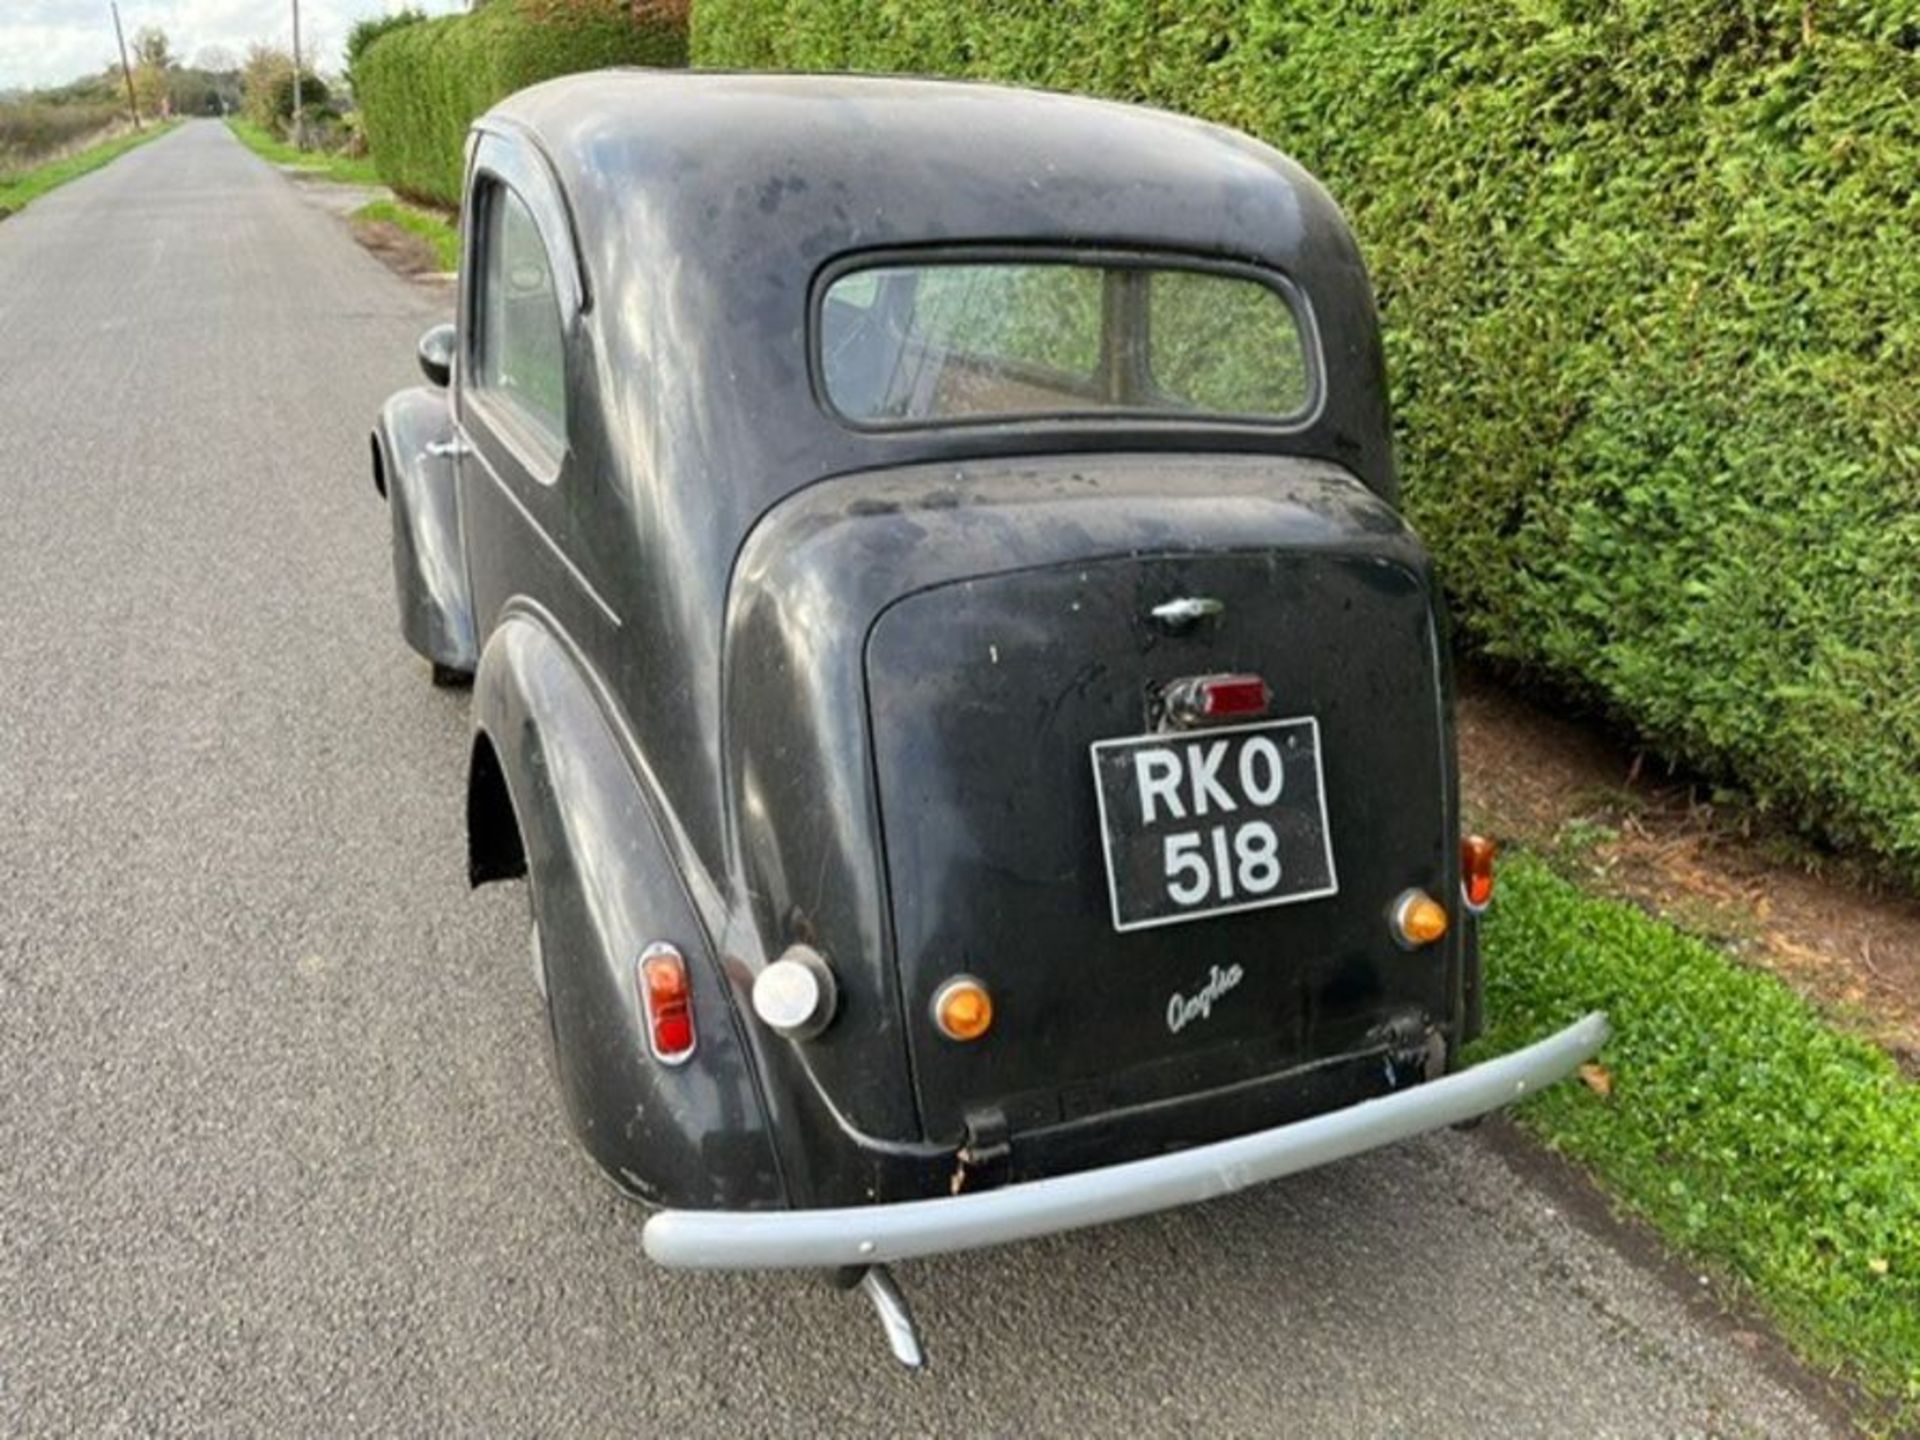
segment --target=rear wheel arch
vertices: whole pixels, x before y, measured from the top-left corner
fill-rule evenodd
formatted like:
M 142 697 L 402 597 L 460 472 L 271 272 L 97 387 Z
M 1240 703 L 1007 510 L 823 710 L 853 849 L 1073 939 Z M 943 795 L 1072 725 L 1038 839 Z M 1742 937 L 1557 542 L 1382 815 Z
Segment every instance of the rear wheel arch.
M 656 805 L 596 694 L 591 670 L 545 613 L 523 601 L 508 608 L 479 658 L 468 785 L 469 869 L 474 884 L 521 875 L 528 876 L 561 1094 L 576 1135 L 597 1164 L 619 1187 L 652 1203 L 727 1208 L 784 1203 L 785 1192 L 754 1060 L 737 1020 L 726 972 L 668 848 Z M 700 1029 L 696 1054 L 685 1068 L 664 1068 L 649 1057 L 634 966 L 655 940 L 675 945 L 687 959 Z
M 524 839 L 515 805 L 491 737 L 483 729 L 475 734 L 469 765 L 467 795 L 468 876 L 472 887 L 527 876 L 527 864 Z

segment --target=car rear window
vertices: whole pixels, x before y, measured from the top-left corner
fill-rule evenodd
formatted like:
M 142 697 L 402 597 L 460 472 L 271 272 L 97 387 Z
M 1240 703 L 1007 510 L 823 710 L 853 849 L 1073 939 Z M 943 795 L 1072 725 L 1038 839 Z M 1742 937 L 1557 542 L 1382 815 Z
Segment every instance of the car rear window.
M 841 272 L 826 285 L 817 319 L 820 372 L 826 398 L 839 414 L 858 426 L 903 426 L 1014 418 L 1122 413 L 1283 422 L 1301 417 L 1312 407 L 1315 369 L 1298 307 L 1282 283 L 1247 272 L 1125 259 L 1003 259 L 883 262 Z

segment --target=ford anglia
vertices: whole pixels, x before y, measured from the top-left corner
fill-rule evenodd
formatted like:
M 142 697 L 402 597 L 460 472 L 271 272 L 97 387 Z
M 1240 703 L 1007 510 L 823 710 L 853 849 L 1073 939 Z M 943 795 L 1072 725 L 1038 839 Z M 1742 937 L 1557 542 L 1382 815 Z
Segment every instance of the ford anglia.
M 1356 244 L 1332 200 L 1297 164 L 1238 133 L 1141 108 L 967 83 L 609 71 L 535 86 L 481 118 L 470 143 L 457 320 L 421 342 L 427 385 L 394 396 L 373 433 L 374 483 L 389 503 L 402 634 L 443 683 L 473 684 L 466 851 L 473 884 L 528 877 L 534 964 L 567 1115 L 593 1160 L 650 1210 L 643 1247 L 665 1267 L 814 1267 L 873 1300 L 897 1356 L 918 1364 L 921 1342 L 888 1263 L 1019 1239 L 1191 1203 L 1480 1115 L 1567 1074 L 1605 1038 L 1601 1015 L 1477 1067 L 1460 1062 L 1482 1011 L 1476 918 L 1493 894 L 1492 845 L 1460 832 L 1445 622 L 1429 556 L 1399 514 L 1377 315 Z

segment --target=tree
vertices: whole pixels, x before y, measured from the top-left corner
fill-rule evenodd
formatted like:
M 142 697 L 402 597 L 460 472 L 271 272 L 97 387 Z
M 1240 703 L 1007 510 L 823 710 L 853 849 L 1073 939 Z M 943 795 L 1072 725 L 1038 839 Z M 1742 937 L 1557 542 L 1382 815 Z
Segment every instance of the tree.
M 167 36 L 160 28 L 148 26 L 141 29 L 133 40 L 134 69 L 133 84 L 138 108 L 150 115 L 163 115 L 169 112 L 169 73 L 175 64 Z
M 172 115 L 218 115 L 222 113 L 222 100 L 216 78 L 208 72 L 197 68 L 177 67 L 170 74 L 168 87 L 169 107 Z
M 278 82 L 282 76 L 290 78 L 293 70 L 292 57 L 288 52 L 257 43 L 250 47 L 242 71 L 242 112 L 250 122 L 268 131 L 277 131 L 280 118 L 275 109 Z
M 284 134 L 292 116 L 294 67 L 292 57 L 288 52 L 256 43 L 250 49 L 241 73 L 241 110 L 247 120 L 275 134 Z M 329 86 L 316 73 L 304 69 L 301 76 L 301 100 L 310 118 L 321 118 L 332 112 Z

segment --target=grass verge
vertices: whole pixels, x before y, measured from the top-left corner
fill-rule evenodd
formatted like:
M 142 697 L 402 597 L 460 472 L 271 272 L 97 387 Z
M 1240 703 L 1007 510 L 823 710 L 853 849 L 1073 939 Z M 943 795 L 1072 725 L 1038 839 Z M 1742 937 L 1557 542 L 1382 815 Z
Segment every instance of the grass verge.
M 306 174 L 340 183 L 375 186 L 382 184 L 370 158 L 352 157 L 321 151 L 302 151 L 282 141 L 259 126 L 238 118 L 228 118 L 227 123 L 231 131 L 252 151 L 272 163 L 295 168 Z
M 352 217 L 353 221 L 395 226 L 423 239 L 432 247 L 442 272 L 452 272 L 458 268 L 459 238 L 455 225 L 436 212 L 397 201 L 376 201 L 356 210 Z
M 1830 1028 L 1787 987 L 1624 903 L 1589 897 L 1535 857 L 1520 855 L 1508 862 L 1485 936 L 1490 1030 L 1480 1050 L 1510 1050 L 1596 1007 L 1609 1011 L 1616 1032 L 1602 1056 L 1608 1092 L 1574 1083 L 1554 1087 L 1521 1107 L 1521 1123 L 1595 1174 L 1605 1187 L 1686 1253 L 1724 1269 L 1762 1303 L 1809 1362 L 1845 1373 L 1888 1408 L 1895 1429 L 1920 1424 L 1920 1087 L 1905 1081 L 1882 1051 Z
M 129 150 L 158 137 L 173 127 L 171 123 L 149 124 L 144 130 L 120 135 L 57 160 L 11 175 L 0 175 L 0 218 L 20 210 L 28 203 L 60 185 L 106 165 Z

